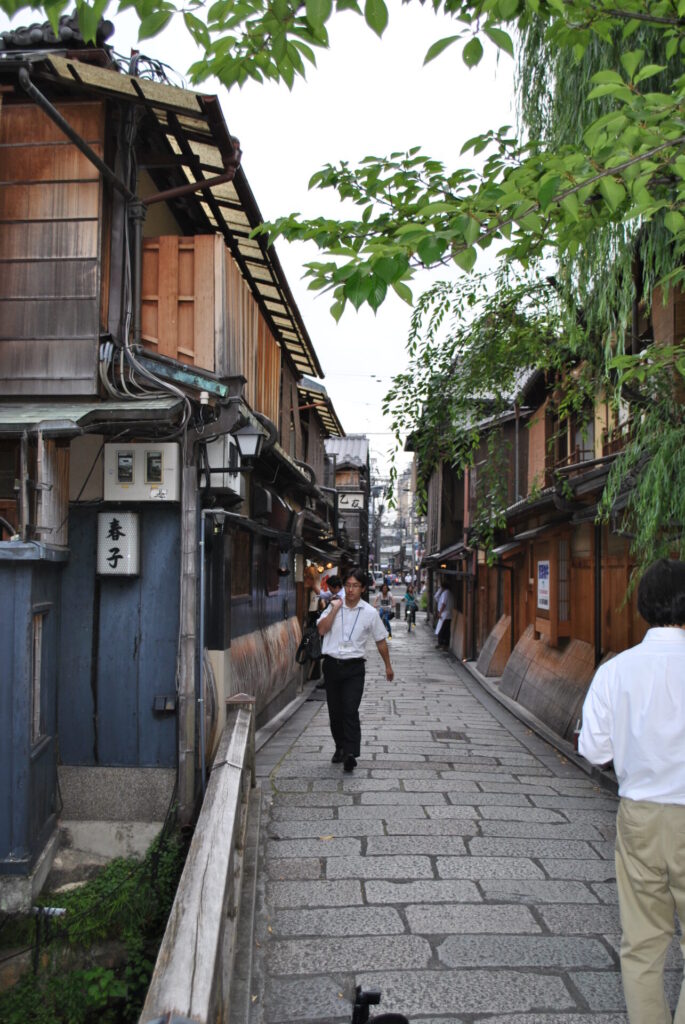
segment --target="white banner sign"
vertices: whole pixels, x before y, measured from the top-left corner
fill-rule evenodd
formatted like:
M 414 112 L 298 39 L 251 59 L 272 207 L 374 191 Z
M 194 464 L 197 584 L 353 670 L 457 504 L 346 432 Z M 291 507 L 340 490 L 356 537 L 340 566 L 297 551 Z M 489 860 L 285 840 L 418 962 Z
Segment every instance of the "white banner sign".
M 537 608 L 545 610 L 549 610 L 550 606 L 550 564 L 549 560 L 537 561 Z

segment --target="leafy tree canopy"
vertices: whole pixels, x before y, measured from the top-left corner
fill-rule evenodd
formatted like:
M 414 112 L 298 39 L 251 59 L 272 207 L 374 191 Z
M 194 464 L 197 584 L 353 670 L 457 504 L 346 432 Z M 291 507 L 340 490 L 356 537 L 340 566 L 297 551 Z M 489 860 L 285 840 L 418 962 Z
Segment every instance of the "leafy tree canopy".
M 370 156 L 355 168 L 344 162 L 323 168 L 311 179 L 312 188 L 331 189 L 360 208 L 358 217 L 336 220 L 287 216 L 266 228 L 291 240 L 312 240 L 325 256 L 308 267 L 312 288 L 333 290 L 332 314 L 338 319 L 348 303 L 379 308 L 390 288 L 411 303 L 410 283 L 416 269 L 452 263 L 468 272 L 475 267 L 480 252 L 496 242 L 503 258 L 526 266 L 552 243 L 561 258 L 576 256 L 590 234 L 607 225 L 659 220 L 668 236 L 669 264 L 659 269 L 680 279 L 685 232 L 685 129 L 682 116 L 685 93 L 682 54 L 685 43 L 685 0 L 434 0 L 425 7 L 451 16 L 455 32 L 435 42 L 424 57 L 427 62 L 458 46 L 468 67 L 478 64 L 488 44 L 513 57 L 512 35 L 532 39 L 540 52 L 566 53 L 576 65 L 593 47 L 612 57 L 593 72 L 584 93 L 571 99 L 580 112 L 577 138 L 548 139 L 534 129 L 523 142 L 508 126 L 488 131 L 464 144 L 465 165 L 449 169 L 416 149 L 379 158 Z M 154 36 L 174 19 L 181 20 L 205 56 L 189 69 L 196 84 L 213 74 L 228 87 L 253 79 L 284 81 L 289 87 L 316 59 L 316 50 L 327 47 L 330 20 L 344 11 L 363 18 L 371 30 L 382 36 L 390 16 L 385 0 L 215 0 L 194 0 L 178 5 L 171 0 L 120 0 L 119 8 L 133 8 L 140 19 L 140 38 Z M 107 0 L 76 0 L 84 35 L 92 37 Z M 0 0 L 0 8 L 11 14 L 33 5 L 29 0 Z M 44 9 L 54 22 L 65 7 L 64 0 L 48 0 Z M 642 46 L 645 29 L 660 39 L 657 63 L 653 46 Z M 481 154 L 482 166 L 476 171 L 473 158 Z

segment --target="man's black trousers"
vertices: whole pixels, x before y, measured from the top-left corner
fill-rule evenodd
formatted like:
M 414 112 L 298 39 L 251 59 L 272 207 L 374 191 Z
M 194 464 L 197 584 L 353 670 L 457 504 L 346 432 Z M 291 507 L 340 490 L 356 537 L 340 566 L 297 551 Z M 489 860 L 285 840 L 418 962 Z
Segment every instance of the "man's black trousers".
M 361 729 L 359 715 L 359 708 L 364 690 L 365 660 L 361 658 L 343 660 L 324 655 L 323 661 L 324 676 L 331 731 L 336 749 L 340 749 L 347 755 L 359 757 L 361 742 Z

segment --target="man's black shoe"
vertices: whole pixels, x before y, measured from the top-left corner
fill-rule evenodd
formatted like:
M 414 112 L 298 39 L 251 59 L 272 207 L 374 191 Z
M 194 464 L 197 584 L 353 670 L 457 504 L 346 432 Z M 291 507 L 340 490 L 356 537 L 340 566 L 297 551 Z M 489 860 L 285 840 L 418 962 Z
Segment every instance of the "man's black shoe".
M 342 762 L 344 759 L 344 754 L 341 748 L 336 748 L 336 749 L 331 759 L 331 763 L 337 764 Z
M 357 765 L 357 761 L 355 757 L 349 754 L 344 761 L 343 768 L 346 773 L 352 772 Z

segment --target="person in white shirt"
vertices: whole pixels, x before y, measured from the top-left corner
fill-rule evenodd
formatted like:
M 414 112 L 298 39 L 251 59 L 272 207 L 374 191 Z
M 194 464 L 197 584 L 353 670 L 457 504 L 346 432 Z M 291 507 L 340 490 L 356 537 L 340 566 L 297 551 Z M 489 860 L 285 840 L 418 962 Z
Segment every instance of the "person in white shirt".
M 387 632 L 378 614 L 361 596 L 366 583 L 365 575 L 359 570 L 352 570 L 346 575 L 344 583 L 344 596 L 333 597 L 318 620 L 317 627 L 322 640 L 323 666 L 330 725 L 335 747 L 332 763 L 343 763 L 344 772 L 352 772 L 356 766 L 361 746 L 361 729 L 359 710 L 364 688 L 365 668 L 364 652 L 368 637 L 373 638 L 385 665 L 387 681 L 392 681 L 394 677 L 386 638 Z
M 448 650 L 450 645 L 450 634 L 452 613 L 454 605 L 454 601 L 452 593 L 442 582 L 436 598 L 437 612 L 438 618 L 434 632 L 437 638 L 437 644 L 438 648 Z
M 623 986 L 630 1024 L 671 1024 L 672 1016 L 664 991 L 664 961 L 674 932 L 676 911 L 682 925 L 685 920 L 685 629 L 685 562 L 661 559 L 649 567 L 638 585 L 638 610 L 651 627 L 640 644 L 616 656 L 598 669 L 585 699 L 578 751 L 593 764 L 605 764 L 612 760 L 619 784 L 620 805 L 617 818 L 616 871 L 622 931 L 620 954 Z M 685 1024 L 685 980 L 673 1019 L 676 1024 Z M 681 934 L 681 948 L 685 954 L 685 937 Z

